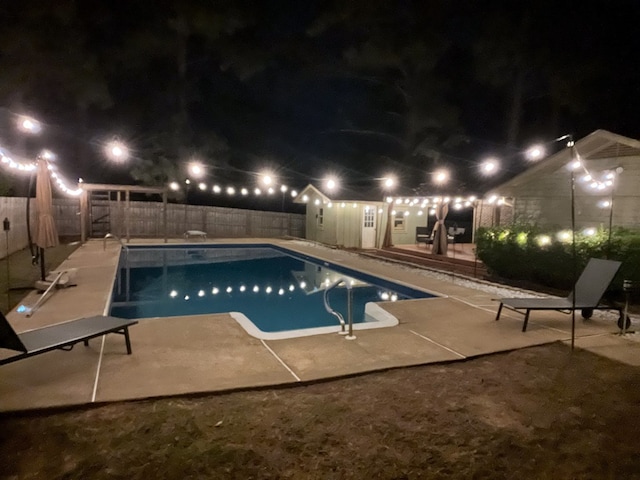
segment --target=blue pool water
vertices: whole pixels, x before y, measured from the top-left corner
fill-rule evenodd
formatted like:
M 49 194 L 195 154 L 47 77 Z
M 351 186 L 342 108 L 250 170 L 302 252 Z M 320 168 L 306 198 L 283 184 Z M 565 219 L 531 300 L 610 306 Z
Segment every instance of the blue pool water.
M 154 247 L 131 247 L 123 249 L 113 291 L 110 315 L 127 318 L 163 317 L 228 312 L 241 312 L 262 332 L 278 332 L 338 325 L 336 318 L 324 309 L 323 296 L 326 286 L 338 278 L 346 278 L 353 286 L 353 323 L 374 321 L 364 310 L 368 302 L 392 301 L 413 298 L 429 298 L 431 294 L 313 258 L 271 245 L 239 245 L 229 246 L 212 245 L 193 247 L 160 246 Z M 339 287 L 329 293 L 330 305 L 347 319 L 347 288 Z

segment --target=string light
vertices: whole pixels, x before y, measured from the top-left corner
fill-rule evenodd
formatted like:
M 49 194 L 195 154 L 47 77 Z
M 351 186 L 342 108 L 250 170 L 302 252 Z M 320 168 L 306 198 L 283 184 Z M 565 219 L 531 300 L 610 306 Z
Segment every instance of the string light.
M 108 158 L 117 162 L 122 162 L 128 159 L 129 155 L 129 150 L 125 144 L 118 140 L 114 140 L 109 142 L 105 146 L 105 152 Z
M 589 172 L 577 151 L 576 156 L 567 166 L 571 170 L 576 171 L 580 170 L 584 173 L 579 177 L 579 182 L 594 191 L 601 192 L 614 186 L 615 179 L 622 171 L 621 167 L 596 174 Z M 0 163 L 10 169 L 20 172 L 32 172 L 37 168 L 34 162 L 15 161 L 0 149 Z M 104 146 L 107 155 L 114 160 L 123 161 L 129 157 L 129 148 L 120 140 L 113 140 Z M 298 197 L 298 192 L 284 185 L 276 186 L 274 175 L 268 171 L 261 174 L 261 183 L 267 187 L 266 193 L 273 195 L 278 188 L 283 195 L 289 190 L 292 198 Z M 386 197 L 386 203 L 406 204 L 404 206 L 424 208 L 431 202 L 438 203 L 441 199 L 426 197 L 400 198 Z M 43 129 L 39 121 L 27 116 L 19 116 L 16 124 L 21 131 L 36 134 Z M 52 170 L 51 177 L 59 190 L 70 195 L 80 195 L 82 188 L 69 188 L 63 178 Z M 497 158 L 488 158 L 480 164 L 480 171 L 486 175 L 495 173 L 500 166 Z M 451 205 L 455 210 L 476 205 L 477 197 L 470 196 L 466 198 L 456 198 Z M 445 169 L 440 169 L 432 173 L 433 182 L 439 185 L 447 183 L 450 179 L 450 172 Z M 201 177 L 206 173 L 204 165 L 196 160 L 188 164 L 189 173 L 194 177 Z M 526 156 L 531 160 L 538 160 L 544 156 L 545 150 L 543 146 L 537 145 L 526 150 Z M 388 175 L 380 179 L 384 190 L 390 190 L 398 184 L 394 175 Z M 238 191 L 244 196 L 249 195 L 250 190 L 244 187 L 226 187 L 226 194 L 233 195 Z M 485 199 L 490 204 L 505 205 L 506 198 L 492 194 Z M 332 192 L 338 189 L 338 180 L 334 177 L 328 177 L 324 186 Z M 47 150 L 43 150 L 38 157 L 48 160 L 54 159 L 54 154 Z M 180 183 L 173 181 L 168 184 L 169 189 L 176 191 L 180 189 Z M 554 141 L 570 138 L 566 146 L 571 147 L 575 145 L 570 136 L 566 135 Z M 211 190 L 218 195 L 223 189 L 215 184 Z M 257 197 L 264 192 L 259 188 L 255 188 L 253 192 Z M 610 207 L 610 202 L 602 201 L 599 205 L 603 208 Z M 202 182 L 197 185 L 204 191 L 209 187 Z M 306 194 L 301 200 L 306 203 L 310 200 Z M 444 198 L 442 203 L 451 203 L 450 199 Z M 191 180 L 187 179 L 185 183 L 189 185 Z M 329 201 L 329 206 L 334 205 Z
M 19 116 L 17 124 L 19 129 L 24 132 L 32 134 L 39 134 L 42 128 L 40 122 L 31 117 L 25 116 Z
M 33 173 L 36 169 L 38 165 L 34 162 L 17 162 L 7 155 L 4 150 L 0 147 L 0 163 L 7 166 L 10 169 L 22 173 Z M 67 183 L 62 176 L 57 173 L 52 165 L 47 162 L 47 167 L 50 172 L 51 179 L 57 188 L 63 193 L 72 196 L 77 196 L 81 194 L 83 190 L 80 188 L 71 188 L 67 186 Z M 43 160 L 45 156 L 41 154 Z
M 450 175 L 447 169 L 441 169 L 436 171 L 433 174 L 433 179 L 434 183 L 438 185 L 442 185 L 448 182 L 450 178 Z
M 545 152 L 545 150 L 543 146 L 539 145 L 534 145 L 526 151 L 526 158 L 532 161 L 536 161 L 540 159 L 544 156 Z

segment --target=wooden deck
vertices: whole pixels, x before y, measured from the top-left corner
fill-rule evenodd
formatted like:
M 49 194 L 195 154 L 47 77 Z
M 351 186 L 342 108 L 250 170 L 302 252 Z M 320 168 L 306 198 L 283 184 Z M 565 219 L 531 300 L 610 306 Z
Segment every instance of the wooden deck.
M 432 268 L 444 271 L 465 275 L 477 278 L 485 278 L 488 276 L 487 269 L 481 261 L 476 258 L 474 250 L 475 244 L 449 244 L 447 255 L 431 254 L 431 246 L 422 244 L 417 245 L 413 244 L 406 245 L 397 245 L 390 247 L 364 252 L 369 256 L 400 261 L 428 268 Z

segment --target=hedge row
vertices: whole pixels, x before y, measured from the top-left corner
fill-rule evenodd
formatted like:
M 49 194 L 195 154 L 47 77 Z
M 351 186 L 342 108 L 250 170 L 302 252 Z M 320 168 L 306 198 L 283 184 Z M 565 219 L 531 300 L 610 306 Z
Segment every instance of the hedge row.
M 528 225 L 516 225 L 507 227 L 482 228 L 478 230 L 476 238 L 477 255 L 487 267 L 490 272 L 504 278 L 528 281 L 560 290 L 570 289 L 574 282 L 573 242 L 571 232 L 540 228 Z M 621 292 L 623 279 L 640 281 L 640 231 L 624 229 L 616 229 L 612 231 L 602 229 L 576 233 L 575 237 L 576 269 L 578 275 L 591 257 L 623 261 L 621 269 L 612 283 L 610 290 Z

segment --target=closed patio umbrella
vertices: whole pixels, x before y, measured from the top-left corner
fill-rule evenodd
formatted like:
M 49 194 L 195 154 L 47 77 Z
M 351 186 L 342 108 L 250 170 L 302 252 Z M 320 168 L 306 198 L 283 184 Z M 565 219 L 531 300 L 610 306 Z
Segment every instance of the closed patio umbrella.
M 435 209 L 436 219 L 433 234 L 433 240 L 432 253 L 442 255 L 446 255 L 448 246 L 447 239 L 447 234 L 444 222 L 448 213 L 448 204 L 443 202 L 436 205 Z
M 59 245 L 58 235 L 53 216 L 52 195 L 50 176 L 47 161 L 40 158 L 38 161 L 36 180 L 36 192 L 35 203 L 37 219 L 36 226 L 35 243 L 40 249 L 41 280 L 45 280 L 45 264 L 44 249 L 57 246 Z

